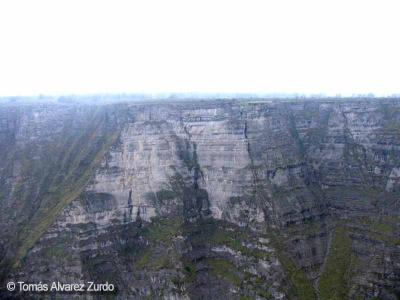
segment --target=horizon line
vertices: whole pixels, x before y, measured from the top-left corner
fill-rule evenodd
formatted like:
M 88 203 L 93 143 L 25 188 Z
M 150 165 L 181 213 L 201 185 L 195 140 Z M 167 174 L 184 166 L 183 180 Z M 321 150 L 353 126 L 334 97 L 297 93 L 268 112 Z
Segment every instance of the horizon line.
M 356 93 L 358 92 L 350 93 L 329 93 L 317 92 L 313 93 L 291 92 L 143 92 L 137 91 L 139 92 L 111 92 L 77 93 L 42 93 L 26 95 L 0 95 L 0 99 L 24 99 L 22 98 L 31 99 L 59 98 L 68 97 L 118 97 L 149 97 L 150 99 L 183 98 L 233 98 L 237 97 L 256 98 L 335 98 L 357 98 L 361 97 L 374 98 L 387 98 L 400 97 L 400 92 L 396 93 L 378 93 L 368 92 Z

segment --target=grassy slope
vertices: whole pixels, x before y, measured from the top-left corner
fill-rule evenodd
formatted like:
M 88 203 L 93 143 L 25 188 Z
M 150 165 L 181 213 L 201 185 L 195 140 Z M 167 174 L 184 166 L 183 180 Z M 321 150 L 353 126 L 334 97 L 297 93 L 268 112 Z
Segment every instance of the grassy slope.
M 353 268 L 356 261 L 351 249 L 351 240 L 345 228 L 343 227 L 337 227 L 336 229 L 334 238 L 326 264 L 320 279 L 320 299 L 323 300 L 327 299 L 334 300 L 347 299 L 350 281 L 353 274 Z
M 46 153 L 49 159 L 41 161 L 32 166 L 31 164 L 26 165 L 26 169 L 33 168 L 33 172 L 40 178 L 46 178 L 46 180 L 41 180 L 39 184 L 39 195 L 40 203 L 35 207 L 30 207 L 31 215 L 22 223 L 20 223 L 19 230 L 17 237 L 17 252 L 14 261 L 14 266 L 18 265 L 20 261 L 46 230 L 54 221 L 63 208 L 80 195 L 92 177 L 96 168 L 99 164 L 110 146 L 116 141 L 118 134 L 113 126 L 105 127 L 106 111 L 97 109 L 87 124 L 87 128 L 82 128 L 81 133 L 75 136 L 69 132 L 68 128 L 64 129 L 64 136 L 60 137 L 56 144 L 46 149 L 50 153 Z M 26 192 L 20 200 L 24 206 L 30 205 L 32 195 Z

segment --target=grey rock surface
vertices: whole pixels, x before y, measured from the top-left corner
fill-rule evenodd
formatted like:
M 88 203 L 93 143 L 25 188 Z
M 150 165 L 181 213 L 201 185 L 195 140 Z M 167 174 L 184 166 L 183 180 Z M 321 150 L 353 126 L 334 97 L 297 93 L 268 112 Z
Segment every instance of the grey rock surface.
M 0 105 L 0 224 L 4 230 L 0 233 L 0 254 L 2 283 L 9 280 L 79 282 L 111 282 L 117 286 L 116 298 L 209 299 L 390 299 L 399 299 L 400 288 L 400 99 L 339 100 L 321 99 L 288 101 L 203 101 L 82 105 L 76 104 Z M 102 298 L 104 294 L 74 294 L 75 298 Z M 1 290 L 3 297 L 29 297 L 24 294 L 14 294 Z M 72 294 L 59 294 L 59 298 L 69 298 Z M 34 293 L 28 296 L 40 298 L 44 295 Z

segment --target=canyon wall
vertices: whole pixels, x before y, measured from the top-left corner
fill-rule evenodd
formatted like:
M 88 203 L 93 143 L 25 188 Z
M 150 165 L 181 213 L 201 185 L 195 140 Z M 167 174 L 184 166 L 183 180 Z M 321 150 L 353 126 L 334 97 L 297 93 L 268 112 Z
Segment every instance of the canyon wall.
M 118 298 L 209 299 L 380 299 L 399 299 L 400 292 L 400 101 L 395 99 L 320 100 L 286 101 L 193 101 L 83 105 L 66 103 L 26 105 L 0 104 L 0 217 L 0 273 L 2 281 L 50 282 L 56 280 L 63 282 L 112 282 L 118 289 L 113 295 Z M 43 297 L 37 294 L 9 293 L 2 288 L 0 295 L 6 297 Z M 98 298 L 103 295 L 75 295 L 76 298 Z M 59 294 L 67 299 L 71 294 Z

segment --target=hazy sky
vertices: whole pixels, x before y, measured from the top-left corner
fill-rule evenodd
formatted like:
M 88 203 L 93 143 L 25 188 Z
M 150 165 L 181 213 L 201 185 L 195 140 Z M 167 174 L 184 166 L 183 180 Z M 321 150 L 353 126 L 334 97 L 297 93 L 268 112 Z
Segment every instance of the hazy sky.
M 145 0 L 138 1 L 98 0 L 34 1 L 0 0 L 0 95 L 19 95 L 40 94 L 136 92 L 267 92 L 334 93 L 400 93 L 400 1 L 308 0 L 243 1 L 227 0 L 163 0 L 159 1 Z

